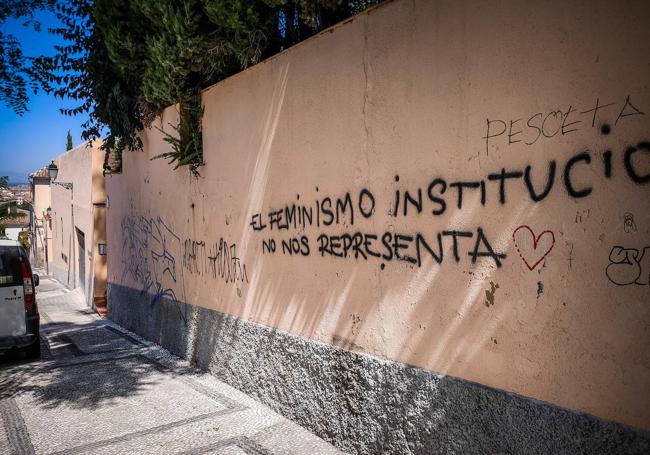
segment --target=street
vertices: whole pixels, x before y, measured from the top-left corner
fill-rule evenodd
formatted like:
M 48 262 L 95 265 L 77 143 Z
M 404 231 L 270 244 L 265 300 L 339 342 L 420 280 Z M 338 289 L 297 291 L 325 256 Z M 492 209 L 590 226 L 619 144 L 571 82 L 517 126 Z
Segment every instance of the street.
M 84 304 L 81 294 L 66 289 L 55 280 L 42 276 L 37 297 L 41 318 L 42 356 L 41 361 L 27 362 L 17 355 L 0 356 L 0 454 L 98 454 L 121 453 L 246 454 L 318 454 L 341 453 L 332 446 L 251 398 L 211 376 L 194 369 L 186 362 L 97 315 Z

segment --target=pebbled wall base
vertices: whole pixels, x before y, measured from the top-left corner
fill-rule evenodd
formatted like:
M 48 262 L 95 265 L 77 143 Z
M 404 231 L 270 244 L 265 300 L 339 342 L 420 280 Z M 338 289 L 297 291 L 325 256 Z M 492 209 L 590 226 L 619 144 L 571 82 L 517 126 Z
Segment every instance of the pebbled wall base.
M 233 386 L 259 399 L 267 405 L 345 451 L 362 454 L 455 453 L 544 453 L 635 454 L 650 453 L 650 437 L 649 433 L 511 393 L 364 354 L 345 350 L 211 310 L 162 299 L 155 301 L 151 296 L 121 285 L 109 284 L 108 316 L 117 323 L 187 359 Z

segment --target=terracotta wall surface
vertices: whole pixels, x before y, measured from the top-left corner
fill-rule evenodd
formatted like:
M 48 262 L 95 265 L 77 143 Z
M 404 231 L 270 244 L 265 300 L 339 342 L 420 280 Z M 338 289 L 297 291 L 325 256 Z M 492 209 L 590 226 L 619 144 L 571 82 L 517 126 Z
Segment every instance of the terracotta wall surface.
M 33 214 L 37 219 L 36 223 L 32 227 L 33 233 L 37 238 L 35 241 L 36 251 L 31 253 L 36 256 L 36 262 L 40 267 L 45 267 L 45 246 L 47 243 L 48 255 L 51 256 L 51 236 L 52 238 L 51 224 L 45 218 L 47 209 L 51 206 L 51 189 L 49 183 L 49 179 L 35 178 L 33 182 Z
M 58 185 L 51 185 L 52 203 L 52 237 L 50 258 L 52 271 L 55 277 L 71 288 L 80 288 L 86 296 L 88 304 L 92 305 L 94 296 L 103 295 L 105 290 L 106 260 L 98 255 L 97 242 L 105 239 L 105 227 L 102 223 L 105 209 L 102 205 L 105 200 L 102 172 L 102 153 L 99 143 L 85 143 L 53 159 L 59 170 L 55 182 L 73 183 L 73 191 Z M 85 270 L 82 277 L 79 259 L 79 231 L 83 233 L 85 252 L 83 260 Z
M 34 182 L 34 194 L 33 199 L 34 213 L 39 219 L 43 218 L 45 212 L 50 205 L 51 197 L 51 192 L 49 184 L 49 180 L 45 179 L 36 179 Z
M 647 2 L 572 2 L 559 7 L 554 1 L 504 2 L 396 1 L 381 6 L 204 91 L 204 162 L 199 179 L 152 157 L 169 149 L 159 129 L 177 121 L 174 107 L 143 134 L 145 152 L 124 154 L 124 173 L 107 178 L 108 207 L 109 282 L 251 320 L 309 338 L 496 387 L 648 430 L 650 426 L 650 305 L 650 173 L 650 35 Z
M 103 172 L 104 154 L 99 148 L 97 144 L 95 151 L 92 152 L 91 159 L 92 187 L 93 221 L 93 237 L 92 241 L 93 259 L 94 283 L 93 297 L 95 304 L 105 307 L 106 282 L 107 278 L 107 256 L 99 254 L 99 243 L 106 244 L 106 195 L 105 180 Z
M 95 206 L 93 212 L 93 223 L 94 227 L 92 249 L 93 247 L 93 261 L 94 283 L 93 296 L 95 304 L 105 306 L 105 300 L 107 276 L 107 255 L 99 255 L 99 243 L 106 244 L 106 210 L 105 206 Z
M 94 144 L 93 151 L 91 155 L 91 167 L 89 171 L 91 175 L 92 188 L 91 201 L 94 204 L 104 205 L 106 202 L 106 192 L 104 175 L 103 171 L 104 155 L 100 148 L 101 144 Z

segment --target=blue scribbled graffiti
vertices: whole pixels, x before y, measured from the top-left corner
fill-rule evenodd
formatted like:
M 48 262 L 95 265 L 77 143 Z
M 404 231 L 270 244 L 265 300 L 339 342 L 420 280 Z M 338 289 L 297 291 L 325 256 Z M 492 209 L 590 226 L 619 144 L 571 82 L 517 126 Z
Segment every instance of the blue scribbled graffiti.
M 178 300 L 174 289 L 177 282 L 177 275 L 175 253 L 181 251 L 180 239 L 174 232 L 160 217 L 153 218 L 126 216 L 121 221 L 122 237 L 122 263 L 123 267 L 122 282 L 129 277 L 138 285 L 142 296 L 151 295 L 151 305 L 165 298 L 172 302 L 176 307 L 182 320 L 186 322 L 186 307 Z

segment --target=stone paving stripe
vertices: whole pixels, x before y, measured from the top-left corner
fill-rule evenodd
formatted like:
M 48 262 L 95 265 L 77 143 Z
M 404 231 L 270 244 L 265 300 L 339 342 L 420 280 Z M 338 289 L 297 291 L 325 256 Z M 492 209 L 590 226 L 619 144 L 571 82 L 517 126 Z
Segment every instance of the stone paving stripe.
M 182 426 L 203 420 L 228 414 L 246 409 L 242 407 L 240 408 L 228 408 L 217 411 L 188 418 L 155 427 L 100 441 L 89 444 L 79 446 L 50 454 L 51 455 L 71 455 L 99 449 L 118 443 L 130 441 L 134 439 L 149 435 L 162 432 Z M 33 453 L 33 447 L 30 453 Z
M 53 321 L 46 312 L 39 308 L 39 313 L 41 321 L 49 324 L 53 323 Z
M 228 409 L 236 408 L 247 409 L 242 404 L 238 403 L 222 394 L 190 378 L 183 376 L 182 374 L 176 377 L 176 379 L 207 397 L 212 399 L 222 404 Z M 173 370 L 159 362 L 146 356 L 136 355 L 140 360 L 150 364 L 155 368 L 162 373 L 168 373 Z
M 95 351 L 89 352 L 82 350 L 69 334 L 70 333 L 75 333 L 108 329 L 124 338 L 132 344 L 137 341 L 131 337 L 125 336 L 117 330 L 110 330 L 111 328 L 108 326 L 99 325 L 93 327 L 59 333 L 48 336 L 48 337 L 52 342 L 64 344 L 61 346 L 57 346 L 55 350 L 64 349 L 69 351 L 72 356 L 77 357 L 112 353 L 117 352 L 129 352 L 134 348 L 126 348 L 126 347 L 111 349 L 100 351 Z M 138 342 L 136 348 L 145 347 L 145 345 Z M 51 346 L 47 347 L 51 350 Z
M 56 327 L 41 328 L 41 332 L 45 332 L 47 336 L 53 339 L 62 334 L 77 334 L 91 332 L 95 332 L 105 327 L 104 325 L 93 324 L 91 323 L 85 325 L 81 325 L 77 323 L 70 323 L 67 322 L 63 323 L 53 323 L 50 325 L 55 325 Z
M 222 404 L 227 408 L 231 409 L 236 408 L 246 409 L 247 407 L 239 403 L 238 403 L 222 394 L 203 385 L 198 382 L 191 379 L 182 377 L 178 377 L 177 379 L 194 390 Z
M 115 350 L 109 352 L 114 355 L 106 356 L 104 355 L 98 358 L 96 356 L 104 353 L 94 353 L 76 357 L 70 357 L 63 361 L 57 360 L 50 362 L 41 364 L 41 368 L 46 369 L 54 369 L 71 367 L 79 365 L 84 365 L 126 359 L 136 356 L 138 354 L 134 354 L 129 350 Z
M 219 402 L 228 408 L 240 408 L 245 409 L 246 407 L 240 404 L 220 393 L 190 378 L 184 377 L 181 373 L 176 379 L 207 397 Z M 145 362 L 149 363 L 162 373 L 168 373 L 172 370 L 159 362 L 145 356 L 136 356 Z
M 73 356 L 80 356 L 88 354 L 81 350 L 72 339 L 66 333 L 63 333 L 52 336 L 50 340 L 60 342 L 64 345 L 62 348 L 69 350 Z
M 13 398 L 8 398 L 0 400 L 0 414 L 4 423 L 5 432 L 9 442 L 9 447 L 12 447 L 15 455 L 29 455 L 36 454 L 30 440 L 29 434 L 26 426 L 17 404 Z
M 174 372 L 174 370 L 146 356 L 139 354 L 130 354 L 126 356 L 106 357 L 85 361 L 58 363 L 48 366 L 49 369 L 62 368 L 78 366 L 82 366 L 94 363 L 110 362 L 118 360 L 134 359 L 151 365 L 162 373 L 167 373 Z M 228 409 L 233 409 L 240 410 L 247 409 L 247 407 L 204 385 L 190 378 L 183 376 L 188 373 L 184 372 L 177 375 L 176 379 L 181 382 L 207 397 L 220 403 Z M 122 350 L 116 350 L 113 352 L 119 352 Z
M 109 325 L 104 325 L 102 327 L 126 339 L 132 343 L 136 345 L 144 345 L 144 344 L 135 338 L 131 336 L 127 333 L 125 333 Z
M 52 322 L 45 325 L 41 324 L 41 333 L 50 333 L 58 331 L 64 331 L 70 329 L 77 329 L 79 325 L 78 323 L 70 322 Z
M 251 455 L 273 455 L 273 453 L 260 445 L 260 444 L 247 437 L 239 437 L 229 438 L 212 444 L 189 450 L 181 453 L 180 455 L 200 455 L 212 452 L 219 449 L 235 446 L 245 451 L 246 454 Z
M 42 333 L 40 337 L 41 351 L 41 358 L 43 361 L 47 361 L 53 359 L 53 354 L 52 354 L 48 338 L 43 334 Z

